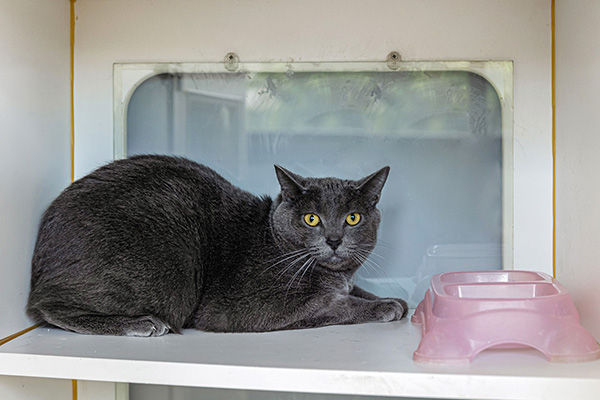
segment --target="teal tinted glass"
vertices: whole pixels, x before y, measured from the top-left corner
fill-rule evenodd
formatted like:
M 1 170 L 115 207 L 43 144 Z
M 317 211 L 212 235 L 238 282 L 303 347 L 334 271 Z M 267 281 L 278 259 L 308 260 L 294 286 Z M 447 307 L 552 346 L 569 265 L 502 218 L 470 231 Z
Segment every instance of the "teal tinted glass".
M 401 71 L 397 72 L 325 72 L 162 74 L 146 80 L 133 93 L 127 111 L 127 155 L 154 153 L 182 155 L 209 166 L 236 185 L 256 194 L 277 195 L 279 188 L 272 165 L 278 164 L 300 175 L 317 177 L 330 176 L 352 179 L 361 178 L 387 165 L 392 167 L 379 204 L 382 215 L 378 245 L 373 254 L 357 274 L 357 281 L 363 288 L 381 295 L 407 298 L 412 306 L 422 299 L 430 277 L 437 272 L 480 269 L 500 269 L 502 265 L 502 109 L 497 93 L 485 79 L 474 73 L 462 71 L 423 72 Z

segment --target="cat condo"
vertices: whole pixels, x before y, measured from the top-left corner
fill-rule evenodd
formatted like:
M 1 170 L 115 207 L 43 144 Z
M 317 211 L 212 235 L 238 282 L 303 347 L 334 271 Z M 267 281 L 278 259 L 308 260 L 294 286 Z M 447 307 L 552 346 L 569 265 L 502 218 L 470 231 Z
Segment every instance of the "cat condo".
M 507 61 L 463 62 L 400 62 L 393 52 L 386 62 L 290 63 L 239 63 L 235 54 L 227 56 L 224 63 L 194 63 L 114 64 L 114 133 L 103 140 L 114 143 L 114 159 L 147 153 L 180 155 L 208 165 L 235 185 L 256 194 L 276 195 L 279 189 L 272 165 L 278 164 L 300 175 L 318 177 L 333 176 L 355 180 L 388 165 L 392 168 L 379 204 L 382 216 L 377 247 L 356 276 L 356 284 L 380 296 L 405 298 L 413 309 L 422 299 L 434 274 L 462 270 L 512 270 L 514 257 L 526 250 L 513 244 L 513 64 Z M 406 320 L 387 324 L 370 324 L 257 334 L 223 335 L 187 330 L 182 334 L 150 339 L 87 336 L 41 327 L 0 348 L 1 373 L 104 381 L 237 389 L 391 396 L 420 396 L 485 397 L 492 385 L 496 396 L 510 398 L 511 374 L 529 377 L 536 388 L 552 384 L 552 376 L 589 376 L 585 366 L 553 366 L 541 375 L 531 369 L 546 362 L 532 351 L 518 352 L 520 362 L 515 366 L 515 353 L 481 354 L 474 369 L 466 365 L 450 371 L 430 370 L 412 362 L 412 354 L 419 344 L 420 331 Z M 468 394 L 450 391 L 452 386 L 470 388 Z M 88 168 L 82 156 L 80 170 Z

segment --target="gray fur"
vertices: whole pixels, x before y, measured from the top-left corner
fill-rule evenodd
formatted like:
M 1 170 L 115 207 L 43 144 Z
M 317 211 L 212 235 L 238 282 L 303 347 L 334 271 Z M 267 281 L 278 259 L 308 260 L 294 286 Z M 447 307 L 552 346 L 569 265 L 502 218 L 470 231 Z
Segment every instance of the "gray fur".
M 282 189 L 278 198 L 257 197 L 232 185 L 211 169 L 186 159 L 163 156 L 137 156 L 108 164 L 72 184 L 52 203 L 43 215 L 33 256 L 28 313 L 35 320 L 80 333 L 140 336 L 158 336 L 190 327 L 216 332 L 253 332 L 316 327 L 327 325 L 399 320 L 407 313 L 406 303 L 399 299 L 382 299 L 353 285 L 352 276 L 375 246 L 380 215 L 376 205 L 389 171 L 389 166 L 359 181 L 330 178 L 304 178 L 277 166 L 275 170 Z M 322 217 L 318 227 L 310 227 L 303 221 L 303 214 L 313 212 Z M 363 218 L 355 227 L 345 224 L 345 216 L 351 212 L 360 212 Z

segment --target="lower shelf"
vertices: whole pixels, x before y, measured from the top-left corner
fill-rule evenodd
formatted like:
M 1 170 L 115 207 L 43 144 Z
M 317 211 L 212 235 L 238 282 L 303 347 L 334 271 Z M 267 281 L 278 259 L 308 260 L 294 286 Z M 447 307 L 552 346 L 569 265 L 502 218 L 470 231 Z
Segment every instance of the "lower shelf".
M 218 334 L 187 330 L 181 335 L 169 335 L 157 338 L 134 338 L 78 335 L 56 329 L 38 328 L 0 347 L 0 374 L 9 375 L 186 386 L 316 393 L 420 397 L 502 399 L 597 399 L 600 392 L 600 361 L 572 364 L 549 363 L 535 350 L 495 350 L 483 352 L 470 365 L 451 367 L 417 364 L 411 360 L 420 338 L 420 328 L 404 320 L 396 323 L 337 326 L 316 329 L 255 334 Z

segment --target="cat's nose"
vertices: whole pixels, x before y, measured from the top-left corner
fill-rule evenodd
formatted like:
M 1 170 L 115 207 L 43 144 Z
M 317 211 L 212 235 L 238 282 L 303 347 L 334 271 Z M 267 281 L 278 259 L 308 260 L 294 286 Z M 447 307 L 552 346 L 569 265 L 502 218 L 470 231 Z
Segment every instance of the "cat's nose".
M 326 239 L 326 243 L 335 251 L 338 248 L 342 241 L 343 240 L 339 237 L 335 237 L 331 236 L 333 237 L 329 237 Z

